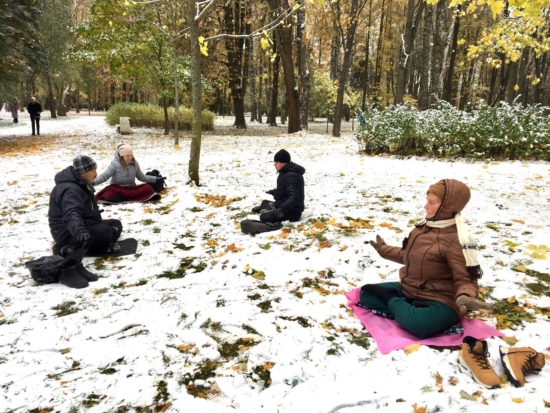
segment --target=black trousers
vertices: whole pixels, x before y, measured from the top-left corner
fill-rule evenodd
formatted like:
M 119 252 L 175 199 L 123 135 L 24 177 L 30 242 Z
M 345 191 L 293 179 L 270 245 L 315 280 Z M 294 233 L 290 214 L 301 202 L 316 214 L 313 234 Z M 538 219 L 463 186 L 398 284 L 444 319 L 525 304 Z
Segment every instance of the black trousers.
M 35 135 L 35 124 L 36 126 L 36 132 L 39 136 L 40 134 L 40 117 L 31 117 L 32 131 L 32 135 Z
M 286 212 L 282 218 L 278 217 L 275 212 L 275 209 L 273 201 L 263 200 L 260 206 L 262 210 L 267 210 L 267 212 L 261 213 L 260 218 L 261 222 L 265 222 L 274 223 L 285 221 L 287 220 L 292 221 L 296 221 L 300 219 L 301 214 L 303 211 L 298 212 L 293 210 Z
M 18 123 L 18 118 L 13 118 L 13 123 Z
M 87 227 L 93 239 L 88 251 L 90 253 L 96 254 L 105 252 L 111 244 L 115 242 L 120 237 L 122 230 L 122 224 L 119 220 L 111 219 L 106 220 L 102 220 L 102 222 L 93 226 Z M 53 251 L 54 255 L 58 255 L 61 249 L 65 246 L 72 246 L 78 248 L 82 246 L 80 244 L 76 239 L 69 235 L 68 239 L 55 243 Z

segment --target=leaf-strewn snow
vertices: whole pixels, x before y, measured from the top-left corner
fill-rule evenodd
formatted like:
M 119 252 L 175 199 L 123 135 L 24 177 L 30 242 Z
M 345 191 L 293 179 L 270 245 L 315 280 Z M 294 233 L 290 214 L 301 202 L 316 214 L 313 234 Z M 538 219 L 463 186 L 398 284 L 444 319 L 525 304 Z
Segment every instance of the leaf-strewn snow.
M 544 401 L 550 401 L 549 369 L 527 377 L 529 383 L 519 390 L 509 385 L 488 391 L 459 369 L 456 350 L 423 347 L 407 356 L 403 350 L 383 356 L 347 307 L 344 292 L 366 283 L 397 280 L 399 265 L 383 260 L 365 242 L 379 233 L 389 244 L 400 245 L 415 220 L 422 217 L 427 186 L 443 178 L 461 179 L 472 188 L 472 199 L 463 213 L 479 244 L 484 275 L 479 284 L 490 293 L 489 302 L 515 297 L 520 308 L 534 315 L 535 321 L 512 325 L 503 332 L 518 339 L 516 346 L 529 346 L 547 354 L 550 341 L 548 283 L 531 275 L 550 272 L 543 245 L 550 246 L 550 164 L 535 162 L 476 163 L 360 156 L 353 137 L 334 138 L 318 134 L 253 136 L 253 125 L 245 137 L 226 133 L 233 119 L 217 120 L 216 128 L 225 133 L 204 135 L 201 158 L 201 188 L 185 186 L 190 140 L 185 136 L 177 152 L 171 139 L 158 132 L 138 129 L 126 136 L 116 135 L 98 115 L 42 121 L 42 137 L 29 137 L 30 125 L 23 115 L 18 126 L 11 125 L 3 112 L 0 131 L 1 188 L 0 213 L 0 411 L 24 411 L 39 408 L 63 412 L 149 411 L 214 412 L 353 412 L 368 411 L 409 412 L 425 406 L 428 411 L 490 411 L 545 412 Z M 37 287 L 22 263 L 51 253 L 52 242 L 47 222 L 48 202 L 54 175 L 81 153 L 95 158 L 100 172 L 110 164 L 116 144 L 123 141 L 130 143 L 143 170 L 158 169 L 168 178 L 169 189 L 159 203 L 106 206 L 102 217 L 122 220 L 124 237 L 139 239 L 138 254 L 108 261 L 85 258 L 85 266 L 102 277 L 86 289 L 74 290 L 58 284 Z M 314 211 L 309 220 L 289 225 L 290 233 L 273 232 L 253 237 L 242 234 L 236 224 L 267 195 L 263 191 L 276 187 L 272 153 L 286 147 L 295 162 L 306 168 L 306 205 Z M 505 374 L 497 353 L 501 339 L 488 339 L 492 364 L 499 375 Z M 191 269 L 180 279 L 158 278 L 162 274 L 190 264 L 202 272 Z M 244 198 L 219 207 L 198 201 L 194 195 L 208 195 L 210 201 Z M 71 302 L 75 313 L 59 317 L 53 307 Z M 375 228 L 352 228 L 347 218 L 368 220 Z M 525 287 L 528 283 L 546 286 L 546 292 L 535 296 Z M 521 264 L 533 273 L 511 271 Z M 497 317 L 486 316 L 487 322 L 496 326 Z M 438 374 L 443 378 L 440 388 L 435 381 Z

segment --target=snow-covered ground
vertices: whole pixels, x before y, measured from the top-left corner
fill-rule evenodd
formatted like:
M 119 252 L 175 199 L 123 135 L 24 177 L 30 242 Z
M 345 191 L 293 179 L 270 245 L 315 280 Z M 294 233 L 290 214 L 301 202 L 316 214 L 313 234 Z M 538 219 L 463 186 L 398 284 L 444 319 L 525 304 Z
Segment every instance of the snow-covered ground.
M 31 137 L 26 114 L 15 127 L 3 111 L 0 120 L 0 269 L 0 411 L 113 412 L 149 411 L 192 412 L 368 412 L 376 409 L 389 412 L 543 412 L 550 401 L 550 369 L 547 364 L 540 375 L 530 375 L 523 389 L 507 385 L 497 390 L 486 390 L 459 368 L 456 350 L 423 347 L 409 354 L 399 350 L 383 356 L 346 305 L 345 292 L 366 283 L 398 280 L 398 265 L 381 259 L 366 242 L 379 233 L 389 244 L 400 245 L 415 220 L 422 217 L 427 185 L 447 177 L 462 180 L 472 188 L 472 199 L 463 213 L 480 246 L 484 275 L 480 283 L 490 302 L 512 302 L 509 315 L 484 316 L 488 323 L 503 329 L 508 343 L 532 347 L 547 356 L 550 351 L 550 268 L 548 256 L 550 215 L 550 164 L 538 162 L 455 162 L 417 158 L 371 157 L 360 155 L 358 145 L 350 134 L 337 138 L 319 134 L 255 136 L 253 130 L 264 125 L 250 125 L 245 137 L 229 130 L 233 118 L 216 119 L 217 132 L 203 136 L 200 171 L 203 187 L 186 186 L 190 139 L 185 134 L 178 149 L 160 132 L 140 129 L 122 138 L 98 116 L 76 116 L 55 120 L 43 117 L 40 137 Z M 85 258 L 85 266 L 101 278 L 82 291 L 59 285 L 36 286 L 23 263 L 51 253 L 52 242 L 47 223 L 48 201 L 54 175 L 81 153 L 95 158 L 101 171 L 109 165 L 117 142 L 130 142 L 143 170 L 158 169 L 168 177 L 168 191 L 159 203 L 106 206 L 103 216 L 123 221 L 123 236 L 139 239 L 138 254 L 111 260 Z M 295 162 L 306 168 L 306 204 L 313 212 L 309 219 L 286 226 L 291 232 L 278 231 L 253 237 L 242 234 L 237 223 L 275 187 L 274 152 L 286 147 Z M 489 338 L 490 360 L 497 373 L 504 377 L 497 346 L 507 344 L 501 339 Z M 368 221 L 374 228 L 362 227 L 358 218 Z M 529 313 L 535 322 L 521 321 Z M 73 314 L 60 315 L 60 307 Z M 183 276 L 174 280 L 160 275 Z

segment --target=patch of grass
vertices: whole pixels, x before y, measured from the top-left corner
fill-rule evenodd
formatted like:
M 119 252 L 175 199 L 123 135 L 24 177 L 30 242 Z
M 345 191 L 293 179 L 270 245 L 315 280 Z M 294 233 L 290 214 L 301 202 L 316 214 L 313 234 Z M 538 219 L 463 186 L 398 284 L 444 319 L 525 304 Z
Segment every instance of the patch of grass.
M 190 238 L 192 239 L 196 237 L 194 233 L 190 231 L 185 232 L 187 233 L 181 235 L 178 237 L 179 239 L 184 238 Z M 176 240 L 175 243 L 177 240 L 176 238 Z
M 262 386 L 263 390 L 269 388 L 272 383 L 270 372 L 270 368 L 266 368 L 266 365 L 261 365 L 253 368 L 252 373 L 249 373 L 249 378 L 256 383 Z M 255 379 L 254 375 L 258 376 L 259 380 Z
M 176 270 L 172 271 L 165 271 L 161 274 L 156 277 L 158 278 L 179 279 L 185 277 L 189 269 L 193 269 L 197 273 L 204 271 L 207 267 L 207 264 L 201 261 L 197 265 L 193 265 L 194 257 L 188 257 L 181 260 L 180 265 Z
M 53 411 L 54 409 L 53 407 L 39 408 L 41 407 L 37 408 L 36 408 L 28 410 L 28 413 L 49 413 Z
M 144 240 L 143 242 L 142 240 L 142 245 L 144 246 L 148 246 L 150 245 L 150 241 L 146 240 Z
M 100 396 L 93 393 L 90 393 L 82 403 L 83 406 L 88 409 L 100 403 L 103 398 L 105 398 L 105 396 Z
M 242 327 L 247 333 L 252 334 L 259 335 L 259 333 L 253 328 L 249 326 L 243 324 Z
M 302 280 L 302 286 L 305 287 L 316 289 L 318 289 L 320 286 L 318 281 L 315 277 L 315 279 L 307 278 L 307 277 L 303 279 Z
M 498 322 L 497 325 L 497 329 L 502 329 L 514 326 L 518 326 L 523 324 L 523 322 L 535 322 L 535 317 L 530 313 L 525 310 L 525 308 L 520 306 L 516 299 L 511 300 L 501 300 L 497 301 L 492 305 L 494 306 L 493 315 L 497 317 Z
M 142 225 L 150 225 L 154 223 L 154 220 L 150 219 L 143 219 L 145 220 L 141 221 Z
M 269 243 L 265 243 L 267 244 L 261 244 L 257 245 L 262 249 L 265 250 L 269 250 L 271 248 L 271 244 Z
M 257 288 L 267 290 L 271 290 L 271 287 L 268 285 L 264 283 L 259 285 L 258 284 Z
M 359 333 L 355 334 L 351 334 L 348 340 L 351 344 L 354 344 L 365 349 L 366 350 L 368 350 L 370 346 L 370 339 L 369 341 L 370 336 L 369 334 L 359 332 Z
M 300 316 L 294 317 L 279 316 L 281 319 L 289 321 L 295 321 L 303 327 L 305 328 L 307 327 L 311 327 L 311 326 L 308 319 Z
M 174 248 L 181 249 L 181 250 L 186 251 L 190 250 L 194 248 L 194 246 L 187 246 L 183 243 L 173 243 Z
M 153 233 L 160 233 L 161 231 L 162 230 L 158 227 L 154 227 L 153 229 Z
M 196 368 L 193 373 L 185 373 L 178 382 L 181 385 L 185 386 L 189 394 L 190 394 L 196 397 L 206 398 L 207 389 L 202 386 L 197 386 L 193 384 L 197 380 L 205 380 L 216 376 L 215 372 L 217 368 L 217 364 L 209 361 L 205 361 L 198 364 Z
M 103 294 L 107 292 L 108 292 L 109 288 L 105 287 L 103 288 L 97 289 L 92 292 L 96 295 L 98 295 Z
M 262 302 L 256 305 L 262 310 L 260 311 L 267 313 L 271 308 L 271 302 L 270 300 L 266 300 Z
M 157 390 L 157 394 L 156 394 L 154 399 L 155 403 L 158 403 L 162 401 L 167 401 L 170 395 L 167 389 L 167 383 L 163 380 L 159 381 L 156 386 Z
M 184 313 L 183 312 L 180 316 L 180 317 L 177 324 L 178 326 L 181 322 L 185 322 L 185 321 L 188 317 L 188 315 Z
M 234 220 L 240 220 L 247 217 L 247 216 L 251 214 L 251 212 L 249 211 L 243 211 L 231 216 L 230 218 Z
M 61 317 L 76 313 L 80 310 L 76 307 L 76 303 L 73 301 L 66 301 L 52 308 L 52 309 L 57 311 L 55 315 L 58 317 Z
M 111 367 L 107 367 L 103 368 L 99 368 L 99 370 L 100 374 L 111 375 L 117 372 L 117 370 Z
M 218 349 L 221 355 L 226 358 L 229 359 L 237 357 L 241 352 L 250 348 L 258 344 L 253 338 L 241 338 L 232 343 L 226 342 L 220 343 Z
M 111 288 L 116 289 L 120 289 L 125 288 L 126 284 L 127 283 L 123 281 L 118 284 L 116 285 L 111 285 Z
M 258 293 L 256 293 L 254 294 L 246 296 L 249 298 L 247 299 L 253 300 L 257 300 L 261 298 L 261 295 Z
M 204 210 L 198 207 L 194 207 L 192 208 L 188 208 L 188 210 L 195 213 L 200 212 L 201 212 Z
M 226 305 L 226 301 L 223 299 L 218 299 L 216 302 L 216 307 L 225 307 Z
M 99 271 L 104 270 L 107 268 L 106 264 L 109 263 L 115 263 L 121 260 L 123 258 L 117 257 L 99 257 L 94 260 L 93 266 L 94 264 L 95 269 Z

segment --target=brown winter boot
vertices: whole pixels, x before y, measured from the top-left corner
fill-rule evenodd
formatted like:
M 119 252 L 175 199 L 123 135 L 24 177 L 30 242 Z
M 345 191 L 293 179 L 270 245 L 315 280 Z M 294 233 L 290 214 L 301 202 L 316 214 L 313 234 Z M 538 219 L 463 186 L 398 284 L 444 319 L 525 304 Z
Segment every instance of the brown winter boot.
M 500 379 L 490 364 L 487 358 L 489 355 L 486 341 L 478 340 L 473 337 L 468 336 L 464 338 L 463 343 L 459 352 L 459 363 L 471 372 L 476 382 L 489 389 L 500 388 Z
M 534 373 L 538 374 L 545 365 L 544 355 L 535 351 L 534 349 L 528 347 L 516 348 L 512 348 L 500 347 L 499 350 L 508 380 L 516 387 L 522 387 L 526 382 L 524 376 L 530 373 Z

